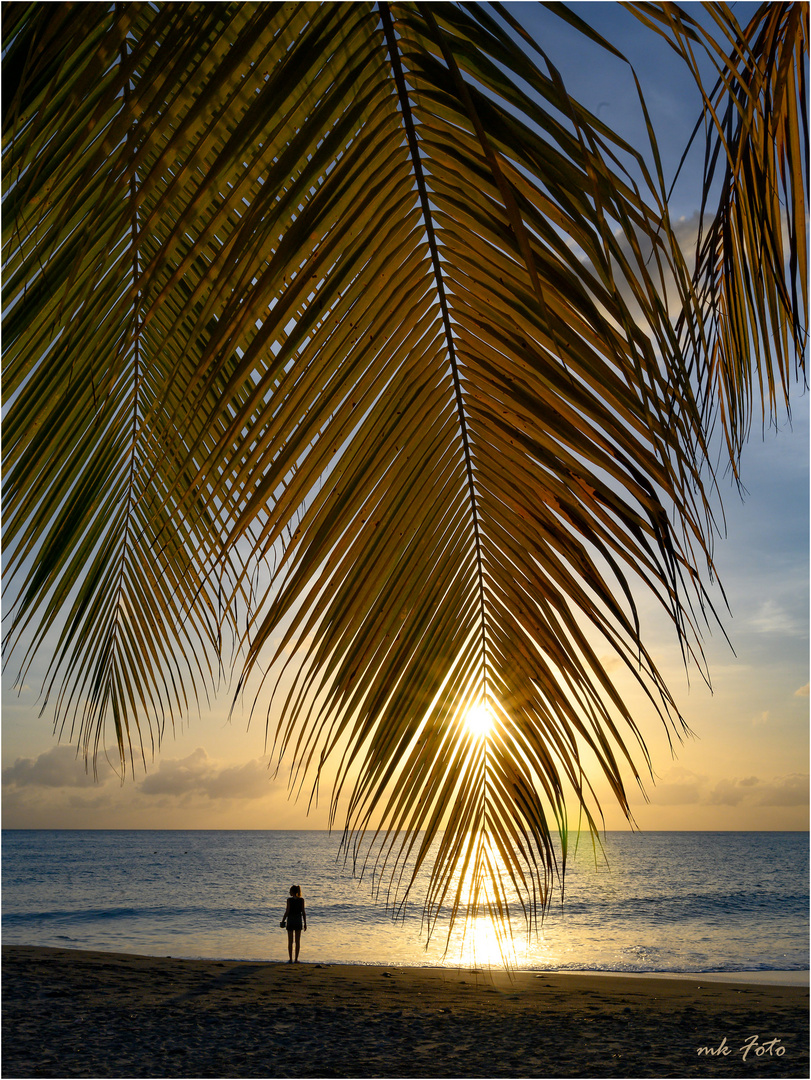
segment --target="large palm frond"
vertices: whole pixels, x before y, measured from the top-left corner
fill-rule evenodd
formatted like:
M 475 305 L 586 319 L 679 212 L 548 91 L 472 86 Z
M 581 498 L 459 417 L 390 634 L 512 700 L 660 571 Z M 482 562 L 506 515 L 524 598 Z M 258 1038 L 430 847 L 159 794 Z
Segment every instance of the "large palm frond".
M 143 729 L 159 735 L 229 663 L 229 635 L 241 665 L 240 689 L 261 672 L 257 704 L 297 783 L 336 762 L 332 817 L 343 807 L 349 833 L 379 835 L 378 856 L 407 884 L 432 852 L 428 914 L 480 902 L 499 916 L 513 886 L 530 915 L 547 900 L 559 831 L 565 856 L 568 799 L 595 825 L 594 764 L 629 814 L 624 777 L 645 745 L 603 657 L 618 656 L 675 732 L 682 722 L 642 640 L 633 594 L 641 580 L 670 614 L 685 651 L 695 648 L 694 601 L 705 604 L 698 572 L 710 557 L 704 401 L 711 363 L 735 342 L 713 333 L 670 226 L 661 186 L 641 158 L 568 95 L 552 63 L 524 47 L 513 17 L 496 6 L 435 4 L 136 4 L 118 5 L 5 5 L 6 70 L 15 85 L 4 114 L 5 416 L 5 534 L 12 643 L 21 643 L 24 669 L 50 630 L 60 632 L 47 683 L 56 690 L 56 723 L 75 723 L 86 751 L 100 745 L 111 722 L 123 761 Z M 466 732 L 460 717 L 477 700 L 491 708 L 495 729 L 485 740 Z

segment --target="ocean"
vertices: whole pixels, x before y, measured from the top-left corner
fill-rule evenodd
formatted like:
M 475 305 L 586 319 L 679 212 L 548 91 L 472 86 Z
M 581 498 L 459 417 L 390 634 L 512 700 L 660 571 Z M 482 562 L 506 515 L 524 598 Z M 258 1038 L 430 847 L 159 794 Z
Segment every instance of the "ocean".
M 262 960 L 286 960 L 286 934 L 279 926 L 290 884 L 300 885 L 307 904 L 308 930 L 302 937 L 303 962 L 415 965 L 501 964 L 503 958 L 484 918 L 463 936 L 460 925 L 447 943 L 447 926 L 441 926 L 426 948 L 419 894 L 395 920 L 373 896 L 373 879 L 355 880 L 339 849 L 339 836 L 319 831 L 2 831 L 2 942 L 179 957 Z M 792 832 L 612 832 L 604 836 L 604 856 L 596 859 L 589 840 L 582 842 L 567 869 L 564 903 L 555 900 L 540 927 L 529 936 L 519 908 L 508 964 L 527 969 L 620 972 L 742 972 L 803 971 L 809 968 L 809 834 Z

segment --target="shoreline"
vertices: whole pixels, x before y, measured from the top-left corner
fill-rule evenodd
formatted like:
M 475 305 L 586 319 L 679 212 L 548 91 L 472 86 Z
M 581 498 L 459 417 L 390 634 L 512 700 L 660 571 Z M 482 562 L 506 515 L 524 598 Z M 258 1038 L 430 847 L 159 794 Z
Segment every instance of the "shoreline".
M 807 986 L 750 981 L 727 972 L 721 981 L 703 974 L 602 973 L 335 964 L 182 959 L 3 944 L 3 1077 L 248 1077 L 576 1077 L 809 1076 Z
M 759 969 L 728 971 L 715 970 L 689 971 L 643 971 L 578 968 L 509 967 L 511 973 L 556 977 L 565 976 L 591 976 L 599 978 L 686 980 L 701 979 L 709 981 L 807 987 L 811 985 L 811 969 Z M 96 948 L 66 945 L 37 945 L 3 942 L 3 949 L 48 949 L 73 953 L 139 957 L 147 961 L 157 959 L 210 963 L 269 964 L 284 962 L 278 958 L 250 956 L 181 955 L 139 952 L 125 952 L 118 949 Z M 310 959 L 306 957 L 300 961 L 302 966 L 317 964 L 334 968 L 376 968 L 392 966 L 405 970 L 448 971 L 472 970 L 468 965 L 457 963 L 428 963 L 422 964 L 400 961 L 393 965 L 387 965 L 374 961 L 356 961 Z M 484 973 L 489 971 L 502 972 L 508 969 L 501 965 L 485 965 L 480 963 L 477 968 Z

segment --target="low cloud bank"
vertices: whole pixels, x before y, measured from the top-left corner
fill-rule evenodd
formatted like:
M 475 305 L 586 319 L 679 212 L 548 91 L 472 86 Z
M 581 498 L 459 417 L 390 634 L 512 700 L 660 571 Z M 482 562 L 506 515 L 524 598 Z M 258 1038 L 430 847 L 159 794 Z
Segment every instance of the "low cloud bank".
M 260 798 L 270 793 L 270 784 L 268 771 L 261 761 L 255 759 L 242 765 L 220 766 L 208 756 L 204 748 L 197 748 L 191 755 L 182 759 L 164 759 L 160 761 L 157 771 L 147 776 L 138 786 L 141 794 L 149 796 L 170 796 L 203 795 L 208 798 L 249 799 Z
M 112 766 L 104 759 L 98 759 L 94 776 L 92 763 L 86 763 L 83 756 L 75 747 L 65 745 L 54 747 L 35 758 L 17 758 L 13 765 L 2 770 L 2 782 L 4 786 L 24 787 L 35 786 L 53 788 L 70 787 L 97 787 L 115 774 Z
M 201 746 L 186 758 L 161 759 L 155 772 L 147 775 L 135 788 L 141 796 L 181 797 L 195 795 L 211 799 L 258 799 L 269 794 L 272 786 L 267 768 L 259 759 L 236 765 L 223 765 L 210 758 Z M 117 778 L 116 772 L 106 759 L 99 759 L 95 777 L 92 764 L 86 764 L 82 755 L 74 746 L 55 746 L 35 758 L 19 758 L 2 772 L 2 781 L 5 788 L 100 788 L 111 778 Z
M 713 783 L 705 776 L 701 776 L 677 767 L 664 776 L 649 792 L 651 804 L 663 806 L 685 806 L 689 805 L 732 806 L 787 807 L 808 805 L 809 800 L 809 773 L 798 773 L 766 779 L 753 775 L 740 778 L 724 778 Z

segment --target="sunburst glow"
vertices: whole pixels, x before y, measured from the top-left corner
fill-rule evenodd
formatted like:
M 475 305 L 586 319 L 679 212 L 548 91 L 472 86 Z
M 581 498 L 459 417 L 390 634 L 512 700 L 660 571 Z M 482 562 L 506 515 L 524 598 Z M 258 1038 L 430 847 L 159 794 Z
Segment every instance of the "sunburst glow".
M 478 702 L 471 707 L 467 712 L 464 719 L 465 726 L 470 734 L 477 738 L 487 738 L 491 732 L 493 723 L 493 716 L 490 710 L 485 704 Z

